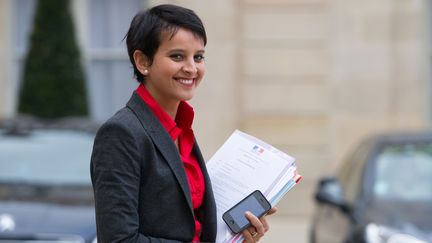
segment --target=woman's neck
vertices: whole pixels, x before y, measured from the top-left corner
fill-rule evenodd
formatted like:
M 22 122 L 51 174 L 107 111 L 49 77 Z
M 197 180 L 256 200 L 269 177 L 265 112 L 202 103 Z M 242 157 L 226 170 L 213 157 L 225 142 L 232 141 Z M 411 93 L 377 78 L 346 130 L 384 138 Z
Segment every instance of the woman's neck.
M 147 90 L 153 98 L 164 111 L 174 120 L 175 120 L 176 115 L 180 102 L 179 100 L 173 99 L 169 99 L 165 97 L 158 95 L 158 91 L 157 93 L 154 88 L 148 85 L 145 84 L 145 86 Z
M 167 104 L 167 101 L 165 104 L 158 102 L 158 103 L 167 114 L 175 121 L 176 115 L 178 108 L 180 102 L 170 102 L 170 104 Z

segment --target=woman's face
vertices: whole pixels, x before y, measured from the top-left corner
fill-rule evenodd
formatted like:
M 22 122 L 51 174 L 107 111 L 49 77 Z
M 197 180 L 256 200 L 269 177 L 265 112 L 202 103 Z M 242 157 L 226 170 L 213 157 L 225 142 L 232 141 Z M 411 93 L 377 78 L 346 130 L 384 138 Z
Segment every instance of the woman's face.
M 171 33 L 163 33 L 160 46 L 154 56 L 152 64 L 147 68 L 148 72 L 145 82 L 145 86 L 159 104 L 165 109 L 176 108 L 180 101 L 190 100 L 193 96 L 196 89 L 203 77 L 205 72 L 204 53 L 204 44 L 203 40 L 190 31 L 180 27 L 175 35 L 171 38 Z

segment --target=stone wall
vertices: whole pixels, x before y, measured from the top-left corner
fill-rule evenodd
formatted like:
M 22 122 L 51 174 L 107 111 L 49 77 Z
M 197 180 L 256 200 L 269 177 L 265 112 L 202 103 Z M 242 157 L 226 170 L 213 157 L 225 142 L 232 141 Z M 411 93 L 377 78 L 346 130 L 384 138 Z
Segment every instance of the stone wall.
M 241 128 L 247 132 L 255 135 L 265 140 L 295 157 L 300 171 L 303 176 L 302 182 L 279 203 L 280 215 L 306 215 L 311 212 L 312 204 L 311 196 L 316 179 L 324 173 L 329 172 L 329 165 L 334 162 L 331 157 L 332 115 L 330 80 L 334 66 L 332 62 L 331 43 L 332 39 L 331 2 L 322 0 L 307 1 L 301 0 L 280 1 L 274 0 L 269 1 L 243 0 L 242 5 L 241 29 L 243 29 L 242 40 L 244 44 L 242 50 L 242 80 L 241 84 L 242 100 L 242 111 Z

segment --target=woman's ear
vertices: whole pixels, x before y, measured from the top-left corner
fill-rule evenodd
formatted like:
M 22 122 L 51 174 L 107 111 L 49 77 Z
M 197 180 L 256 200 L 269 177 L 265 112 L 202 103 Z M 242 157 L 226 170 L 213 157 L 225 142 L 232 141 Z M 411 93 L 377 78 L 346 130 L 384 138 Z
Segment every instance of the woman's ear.
M 147 57 L 140 51 L 139 50 L 135 50 L 133 54 L 133 58 L 135 63 L 135 65 L 139 72 L 145 76 L 148 75 L 149 61 Z

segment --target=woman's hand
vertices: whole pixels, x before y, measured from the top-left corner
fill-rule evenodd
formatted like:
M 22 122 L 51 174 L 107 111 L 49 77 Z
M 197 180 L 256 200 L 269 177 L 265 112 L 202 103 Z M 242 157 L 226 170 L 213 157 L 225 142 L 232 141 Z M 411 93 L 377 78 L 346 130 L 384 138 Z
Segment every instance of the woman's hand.
M 245 240 L 243 241 L 246 243 L 251 243 L 258 242 L 264 235 L 269 229 L 269 225 L 266 219 L 266 216 L 274 214 L 277 210 L 275 207 L 270 209 L 268 213 L 259 219 L 256 216 L 249 212 L 246 212 L 245 217 L 250 221 L 251 225 L 242 232 L 243 236 Z

